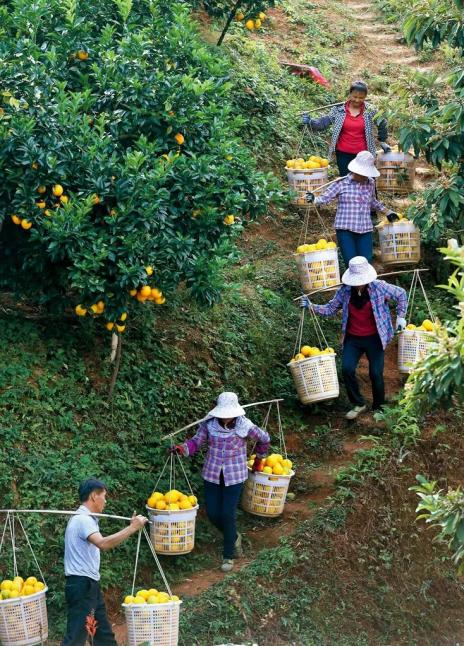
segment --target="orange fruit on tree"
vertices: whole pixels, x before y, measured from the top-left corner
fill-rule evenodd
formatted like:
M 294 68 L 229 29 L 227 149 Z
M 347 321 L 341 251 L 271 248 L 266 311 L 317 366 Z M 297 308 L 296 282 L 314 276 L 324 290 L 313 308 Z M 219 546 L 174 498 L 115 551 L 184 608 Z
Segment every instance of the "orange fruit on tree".
M 127 318 L 127 312 L 123 312 L 119 318 L 120 321 L 124 322 Z
M 36 201 L 36 206 L 40 209 L 45 209 L 46 205 L 45 201 L 41 200 L 40 199 L 37 203 Z
M 61 203 L 66 204 L 69 202 L 69 197 L 65 195 L 61 195 L 60 198 Z
M 129 292 L 130 295 L 134 297 L 137 295 L 137 289 L 131 289 Z
M 114 323 L 112 322 L 107 322 L 105 326 L 108 331 L 109 331 L 113 330 L 114 326 Z
M 12 215 L 11 218 L 14 224 L 19 225 L 21 224 L 21 218 L 20 218 L 16 215 Z
M 83 50 L 79 50 L 76 54 L 76 57 L 80 60 L 86 60 L 89 58 L 89 54 L 88 52 Z
M 262 24 L 260 19 L 258 18 L 259 19 L 255 19 L 254 23 L 255 27 L 255 29 L 259 29 L 261 27 L 261 23 Z
M 46 192 L 46 186 L 42 185 L 41 185 L 37 188 L 37 192 L 40 194 L 42 194 Z
M 145 270 L 147 275 L 150 276 L 153 274 L 153 268 L 152 266 L 148 266 L 144 268 L 146 269 Z
M 116 325 L 117 330 L 119 333 L 123 333 L 125 330 L 126 326 L 124 325 Z
M 177 133 L 174 138 L 175 138 L 176 142 L 180 145 L 184 144 L 185 140 L 184 136 L 180 133 Z
M 85 316 L 87 313 L 87 309 L 82 307 L 82 305 L 78 304 L 75 308 L 75 313 L 79 316 Z
M 151 295 L 151 287 L 148 285 L 144 285 L 140 290 L 140 294 L 144 297 L 146 298 Z
M 253 30 L 255 25 L 253 20 L 250 19 L 246 21 L 245 26 L 249 31 Z
M 26 230 L 30 229 L 32 226 L 32 222 L 28 221 L 27 219 L 23 219 L 21 222 L 21 227 Z
M 57 197 L 59 197 L 63 194 L 64 190 L 62 186 L 59 184 L 55 184 L 52 189 L 53 195 Z

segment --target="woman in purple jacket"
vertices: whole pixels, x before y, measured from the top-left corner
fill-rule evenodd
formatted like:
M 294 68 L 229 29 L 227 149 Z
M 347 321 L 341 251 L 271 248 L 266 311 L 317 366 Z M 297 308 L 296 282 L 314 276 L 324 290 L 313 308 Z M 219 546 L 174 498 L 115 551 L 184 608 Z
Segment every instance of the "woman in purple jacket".
M 219 395 L 216 405 L 199 425 L 197 432 L 193 438 L 173 447 L 175 451 L 184 456 L 190 456 L 196 453 L 206 441 L 208 448 L 202 474 L 204 481 L 205 504 L 208 517 L 224 536 L 223 562 L 221 568 L 225 572 L 231 571 L 234 564 L 233 559 L 242 555 L 241 537 L 236 528 L 236 513 L 244 481 L 247 479 L 247 439 L 256 443 L 256 458 L 254 468 L 260 458 L 268 452 L 270 440 L 269 434 L 255 425 L 245 415 L 245 411 L 239 404 L 237 394 L 230 392 L 224 392 Z

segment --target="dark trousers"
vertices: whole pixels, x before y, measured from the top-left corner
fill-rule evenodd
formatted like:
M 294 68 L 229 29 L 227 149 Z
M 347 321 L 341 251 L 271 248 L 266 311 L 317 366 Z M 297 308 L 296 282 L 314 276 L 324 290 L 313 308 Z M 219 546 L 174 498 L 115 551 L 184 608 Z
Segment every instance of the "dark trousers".
M 370 263 L 373 256 L 373 232 L 371 231 L 362 234 L 342 229 L 336 229 L 337 241 L 346 267 L 348 268 L 349 261 L 356 256 L 364 256 Z
M 349 399 L 351 403 L 357 406 L 363 406 L 365 401 L 360 391 L 358 382 L 356 376 L 356 369 L 361 357 L 365 353 L 369 363 L 369 376 L 372 384 L 373 402 L 373 409 L 377 409 L 385 403 L 385 397 L 384 378 L 383 374 L 384 368 L 384 350 L 379 335 L 375 335 L 363 337 L 346 335 L 343 346 L 342 365 L 342 370 L 344 381 Z
M 224 536 L 224 544 L 223 555 L 224 559 L 232 559 L 234 554 L 234 545 L 237 538 L 236 519 L 236 513 L 239 500 L 243 485 L 243 483 L 240 483 L 226 487 L 224 481 L 222 471 L 219 485 L 205 480 L 204 484 L 205 502 L 207 514 L 209 519 Z
M 340 177 L 344 177 L 350 172 L 348 169 L 348 165 L 356 156 L 356 154 L 343 152 L 336 150 L 336 160 L 339 171 Z
M 68 613 L 67 620 L 67 630 L 61 646 L 83 646 L 87 640 L 86 623 L 86 618 L 93 609 L 97 623 L 97 629 L 93 642 L 94 646 L 118 646 L 106 614 L 106 609 L 99 582 L 86 576 L 66 576 L 65 595 Z

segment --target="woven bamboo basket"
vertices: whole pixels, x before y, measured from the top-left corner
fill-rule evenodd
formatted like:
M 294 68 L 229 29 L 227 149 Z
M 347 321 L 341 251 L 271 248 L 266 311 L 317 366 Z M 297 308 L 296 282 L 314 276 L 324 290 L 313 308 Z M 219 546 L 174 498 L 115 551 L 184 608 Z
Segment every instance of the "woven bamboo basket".
M 337 248 L 310 252 L 306 252 L 295 254 L 298 271 L 302 288 L 305 293 L 318 289 L 334 286 L 340 282 L 340 273 Z
M 46 593 L 49 588 L 46 588 L 34 594 L 27 596 L 4 600 L 0 602 L 0 643 L 4 646 L 26 646 L 44 643 L 48 637 L 48 621 L 46 603 Z
M 304 404 L 308 404 L 335 398 L 339 397 L 339 386 L 335 360 L 336 353 L 319 355 L 301 360 L 288 363 L 287 365 L 293 378 L 300 401 Z
M 241 504 L 243 509 L 252 514 L 265 517 L 275 517 L 280 515 L 283 511 L 290 481 L 294 474 L 292 470 L 289 475 L 276 475 L 259 472 L 253 472 L 250 468 L 248 471 L 248 478 L 244 485 Z
M 420 231 L 411 221 L 398 221 L 394 223 L 385 225 L 379 229 L 379 241 L 380 245 L 382 262 L 386 267 L 391 266 L 408 264 L 409 265 L 417 264 L 420 260 Z
M 122 604 L 124 609 L 127 627 L 127 638 L 128 646 L 138 646 L 147 642 L 151 646 L 177 646 L 179 637 L 179 613 L 181 601 L 169 601 L 169 602 L 158 604 Z
M 398 344 L 398 368 L 400 373 L 409 374 L 413 371 L 416 364 L 421 360 L 427 357 L 433 348 L 433 342 L 436 337 L 433 332 L 418 330 L 406 330 L 400 333 Z
M 167 510 L 157 510 L 146 505 L 149 514 L 149 518 L 152 522 L 150 526 L 150 539 L 154 548 L 157 553 L 168 555 L 176 555 L 187 554 L 193 550 L 195 542 L 195 527 L 198 505 L 191 509 L 175 511 Z
M 414 190 L 415 167 L 415 159 L 411 155 L 400 152 L 380 153 L 377 158 L 376 165 L 380 173 L 380 177 L 376 180 L 377 189 L 381 192 L 399 195 L 406 195 L 410 193 Z
M 287 175 L 289 186 L 292 190 L 296 192 L 297 196 L 292 200 L 292 204 L 303 207 L 307 207 L 305 196 L 306 192 L 311 192 L 328 182 L 328 171 L 326 166 L 325 168 L 307 169 L 297 170 L 291 169 L 287 169 Z

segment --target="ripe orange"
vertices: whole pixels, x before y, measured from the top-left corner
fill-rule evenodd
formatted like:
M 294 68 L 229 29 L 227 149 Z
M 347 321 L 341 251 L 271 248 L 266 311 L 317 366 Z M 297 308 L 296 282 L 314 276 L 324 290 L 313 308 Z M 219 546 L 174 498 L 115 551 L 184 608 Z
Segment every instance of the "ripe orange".
M 114 323 L 112 322 L 107 322 L 105 326 L 108 331 L 109 331 L 113 330 L 114 326 Z
M 59 197 L 63 194 L 64 189 L 63 188 L 60 184 L 57 184 L 53 186 L 52 191 L 54 196 Z
M 119 333 L 123 333 L 125 331 L 125 327 L 127 326 L 123 325 L 116 325 L 117 330 Z
M 127 318 L 127 312 L 123 312 L 119 318 L 120 321 L 124 322 Z
M 19 225 L 21 224 L 21 218 L 20 218 L 16 215 L 12 215 L 11 218 L 14 224 Z
M 146 269 L 145 270 L 147 275 L 150 276 L 153 274 L 153 268 L 152 266 L 148 266 L 144 268 Z
M 175 138 L 176 142 L 180 145 L 184 144 L 185 140 L 184 136 L 180 133 L 177 133 L 174 138 Z
M 254 21 L 250 19 L 246 21 L 245 26 L 248 30 L 253 30 L 255 25 L 254 26 Z
M 36 201 L 36 206 L 41 209 L 45 209 L 46 205 L 45 201 L 41 200 L 40 199 L 37 203 Z
M 143 303 L 147 300 L 147 297 L 143 296 L 139 291 L 136 296 L 137 301 Z
M 37 192 L 40 194 L 42 194 L 46 192 L 46 186 L 42 185 L 41 185 L 37 188 Z
M 235 19 L 238 21 L 242 21 L 244 18 L 244 14 L 241 12 L 237 12 Z
M 89 57 L 89 53 L 83 50 L 79 50 L 76 54 L 76 57 L 80 60 L 87 60 Z
M 87 312 L 87 309 L 82 307 L 82 305 L 78 304 L 75 308 L 75 313 L 79 316 L 85 316 Z
M 146 298 L 150 296 L 152 292 L 151 287 L 148 285 L 144 285 L 140 290 L 140 294 L 144 297 Z
M 32 222 L 28 221 L 27 219 L 23 219 L 21 222 L 21 227 L 26 230 L 30 229 L 32 226 Z
M 60 198 L 61 203 L 66 204 L 69 202 L 69 197 L 65 195 L 61 195 Z

